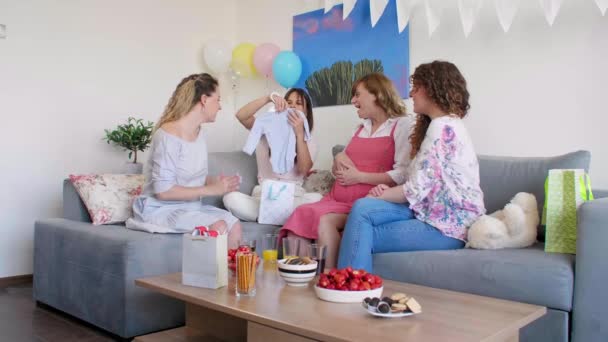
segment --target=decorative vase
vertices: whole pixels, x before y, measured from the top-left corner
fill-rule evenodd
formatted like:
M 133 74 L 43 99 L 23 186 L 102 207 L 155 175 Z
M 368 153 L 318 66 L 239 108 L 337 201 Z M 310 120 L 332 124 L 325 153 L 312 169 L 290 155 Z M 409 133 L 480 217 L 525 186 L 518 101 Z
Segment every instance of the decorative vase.
M 126 174 L 141 174 L 143 170 L 143 164 L 139 163 L 126 162 L 124 165 L 124 169 Z

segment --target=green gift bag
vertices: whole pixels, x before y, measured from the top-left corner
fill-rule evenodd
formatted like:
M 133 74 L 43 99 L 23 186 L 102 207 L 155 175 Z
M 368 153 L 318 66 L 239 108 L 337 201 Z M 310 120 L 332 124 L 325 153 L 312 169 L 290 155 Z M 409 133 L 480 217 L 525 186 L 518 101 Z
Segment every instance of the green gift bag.
M 545 225 L 545 251 L 550 252 L 576 254 L 577 214 L 577 208 L 585 201 L 593 200 L 589 176 L 581 169 L 565 170 L 567 169 L 551 169 L 545 183 L 545 201 L 541 224 Z

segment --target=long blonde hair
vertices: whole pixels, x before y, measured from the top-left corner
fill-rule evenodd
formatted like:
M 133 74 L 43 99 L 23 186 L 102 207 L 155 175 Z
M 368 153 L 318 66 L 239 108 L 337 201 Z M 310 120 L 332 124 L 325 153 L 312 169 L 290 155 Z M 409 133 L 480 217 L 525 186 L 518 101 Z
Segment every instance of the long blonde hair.
M 218 86 L 218 81 L 212 76 L 206 73 L 202 73 L 200 74 L 193 74 L 185 78 L 178 84 L 169 101 L 161 117 L 157 123 L 154 130 L 155 131 L 166 123 L 178 120 L 190 112 L 200 99 L 202 95 L 212 96 L 210 95 L 215 92 Z
M 376 97 L 376 104 L 384 110 L 388 114 L 389 118 L 404 116 L 406 113 L 406 107 L 400 95 L 390 79 L 387 78 L 384 74 L 378 73 L 371 73 L 362 77 L 355 82 L 352 87 L 351 94 L 353 96 L 355 95 L 357 86 L 362 83 L 367 90 Z

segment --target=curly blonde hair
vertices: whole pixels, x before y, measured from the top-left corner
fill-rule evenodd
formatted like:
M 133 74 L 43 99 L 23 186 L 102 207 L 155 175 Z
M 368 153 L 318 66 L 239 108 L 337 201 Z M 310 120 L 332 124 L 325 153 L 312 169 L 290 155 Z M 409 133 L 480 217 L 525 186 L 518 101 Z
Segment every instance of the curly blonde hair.
M 362 83 L 368 91 L 376 97 L 376 104 L 384 110 L 388 114 L 389 118 L 404 116 L 406 113 L 406 107 L 400 95 L 391 80 L 387 78 L 384 74 L 378 73 L 370 73 L 358 79 L 353 85 L 351 91 L 351 96 L 355 96 L 357 86 Z
M 467 83 L 462 74 L 454 64 L 446 61 L 432 61 L 434 62 L 419 65 L 411 76 L 411 80 L 413 87 L 425 89 L 427 97 L 440 108 L 444 112 L 457 115 L 461 118 L 465 117 L 470 107 L 469 102 L 469 93 L 467 89 Z M 431 121 L 431 118 L 423 113 L 418 114 L 413 131 L 409 137 L 411 148 L 410 157 L 413 159 L 417 154 L 421 146 Z
M 190 112 L 203 95 L 211 96 L 211 94 L 215 92 L 219 84 L 217 80 L 212 76 L 206 73 L 199 74 L 193 74 L 186 77 L 178 84 L 165 109 L 161 117 L 157 123 L 154 130 L 156 130 L 166 123 L 178 120 Z

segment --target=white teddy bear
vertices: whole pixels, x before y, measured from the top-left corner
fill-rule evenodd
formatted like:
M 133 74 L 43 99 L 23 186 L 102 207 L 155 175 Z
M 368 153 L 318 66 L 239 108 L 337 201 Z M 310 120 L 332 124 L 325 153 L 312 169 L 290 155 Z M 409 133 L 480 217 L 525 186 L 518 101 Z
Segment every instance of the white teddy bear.
M 504 208 L 490 215 L 484 215 L 477 220 L 470 228 L 468 232 L 468 242 L 466 247 L 471 248 L 484 249 L 521 248 L 530 246 L 536 242 L 537 232 L 537 227 L 539 223 L 539 216 L 536 199 L 534 195 L 529 193 L 519 192 Z

